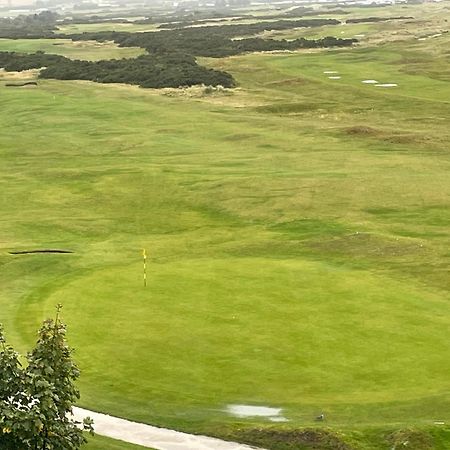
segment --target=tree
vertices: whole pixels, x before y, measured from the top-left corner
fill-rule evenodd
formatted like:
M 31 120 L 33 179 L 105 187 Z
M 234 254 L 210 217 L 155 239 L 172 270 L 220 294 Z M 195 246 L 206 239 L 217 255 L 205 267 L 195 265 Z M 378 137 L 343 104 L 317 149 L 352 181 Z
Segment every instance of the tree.
M 24 369 L 20 363 L 19 355 L 6 343 L 2 329 L 0 326 L 0 448 L 7 450 L 78 450 L 86 441 L 82 430 L 93 432 L 92 420 L 87 418 L 80 424 L 71 418 L 72 405 L 79 399 L 79 392 L 73 383 L 79 376 L 79 371 L 72 358 L 72 349 L 68 347 L 66 340 L 66 326 L 60 321 L 59 314 L 62 307 L 58 306 L 55 320 L 45 320 L 39 332 L 39 336 L 36 346 L 27 356 L 27 364 Z

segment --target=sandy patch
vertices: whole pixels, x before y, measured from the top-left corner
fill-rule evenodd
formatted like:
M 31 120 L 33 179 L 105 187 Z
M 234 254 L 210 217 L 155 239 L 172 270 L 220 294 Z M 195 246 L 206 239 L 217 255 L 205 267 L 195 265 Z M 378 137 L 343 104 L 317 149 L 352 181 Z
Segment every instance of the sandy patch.
M 383 87 L 387 88 L 396 87 L 399 85 L 395 83 L 385 83 L 383 84 L 376 84 L 377 87 Z
M 375 80 L 371 79 L 367 79 L 369 80 L 362 80 L 362 83 L 367 84 L 379 84 L 379 82 Z
M 331 80 L 338 80 L 342 78 L 339 76 L 329 76 L 328 78 Z
M 39 75 L 40 69 L 36 69 L 26 70 L 19 72 L 13 71 L 9 72 L 2 68 L 0 68 L 0 81 L 35 81 Z

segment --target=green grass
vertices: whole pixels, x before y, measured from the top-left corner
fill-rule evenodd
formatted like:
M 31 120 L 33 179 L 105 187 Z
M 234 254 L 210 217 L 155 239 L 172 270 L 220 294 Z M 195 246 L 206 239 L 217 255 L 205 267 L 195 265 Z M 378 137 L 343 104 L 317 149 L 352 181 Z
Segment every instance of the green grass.
M 102 43 L 94 41 L 81 41 L 75 42 L 69 39 L 0 39 L 0 51 L 6 51 L 24 53 L 34 53 L 38 51 L 42 51 L 46 53 L 62 55 L 71 59 L 90 60 L 133 58 L 145 53 L 144 49 L 129 47 L 131 48 L 122 48 L 111 42 Z
M 449 154 L 450 84 L 435 74 L 448 70 L 446 35 L 439 46 L 434 40 L 389 43 L 379 47 L 311 53 L 257 54 L 201 62 L 230 71 L 241 85 L 233 94 L 197 97 L 166 95 L 129 87 L 43 80 L 36 90 L 7 89 L 0 83 L 1 109 L 0 248 L 0 317 L 11 340 L 23 352 L 31 347 L 39 322 L 61 301 L 81 373 L 82 406 L 149 423 L 258 443 L 256 429 L 270 427 L 281 440 L 272 447 L 284 450 L 283 438 L 298 427 L 317 426 L 313 419 L 321 410 L 326 413 L 325 429 L 344 434 L 344 440 L 361 449 L 389 448 L 407 435 L 422 442 L 418 448 L 446 448 L 448 429 L 433 425 L 435 421 L 449 421 L 450 354 L 447 346 L 449 322 Z M 255 418 L 231 418 L 224 410 L 230 402 L 281 407 L 290 423 L 282 425 Z M 74 254 L 10 256 L 7 251 L 38 248 L 73 249 Z M 361 84 L 365 78 L 398 83 L 398 88 L 386 89 Z M 142 285 L 142 247 L 148 251 L 148 287 Z M 328 80 L 326 70 L 340 71 L 341 80 Z
M 87 445 L 83 446 L 83 449 L 88 450 L 142 450 L 149 447 L 143 447 L 136 445 L 130 444 L 122 441 L 110 439 L 102 436 L 97 435 L 93 436 L 87 435 L 88 443 Z

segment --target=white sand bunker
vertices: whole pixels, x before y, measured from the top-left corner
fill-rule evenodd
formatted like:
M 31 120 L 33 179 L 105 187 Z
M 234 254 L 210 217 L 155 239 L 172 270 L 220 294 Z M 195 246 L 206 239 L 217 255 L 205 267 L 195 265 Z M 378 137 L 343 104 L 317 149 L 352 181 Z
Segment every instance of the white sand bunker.
M 323 72 L 325 74 L 337 74 L 340 72 L 328 70 Z
M 380 83 L 376 80 L 370 79 L 366 80 L 363 80 L 362 83 L 367 84 L 378 84 Z
M 332 80 L 338 80 L 342 78 L 339 76 L 329 76 L 328 78 Z
M 386 83 L 384 84 L 376 84 L 377 87 L 383 87 L 387 88 L 396 87 L 398 86 L 398 84 L 392 83 Z
M 241 405 L 228 405 L 226 411 L 230 414 L 240 418 L 255 417 L 264 417 L 268 419 L 273 422 L 285 422 L 289 420 L 281 415 L 282 408 L 265 407 L 261 406 Z
M 354 35 L 354 37 L 360 38 L 365 37 L 365 34 L 358 34 Z

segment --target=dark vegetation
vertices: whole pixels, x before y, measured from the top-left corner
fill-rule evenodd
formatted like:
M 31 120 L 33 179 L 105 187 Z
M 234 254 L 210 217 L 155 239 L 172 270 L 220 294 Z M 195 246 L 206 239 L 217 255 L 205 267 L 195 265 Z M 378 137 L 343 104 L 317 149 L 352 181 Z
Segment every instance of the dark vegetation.
M 0 67 L 4 67 L 8 71 L 19 71 L 44 67 L 40 74 L 40 78 L 48 78 L 66 80 L 85 80 L 106 83 L 127 83 L 149 88 L 174 87 L 201 84 L 229 87 L 234 86 L 234 80 L 230 74 L 199 66 L 196 62 L 194 57 L 182 54 L 146 55 L 134 59 L 106 60 L 94 62 L 89 61 L 71 60 L 62 56 L 37 53 L 28 55 L 11 52 L 0 52 Z
M 37 38 L 51 35 L 56 28 L 56 21 L 59 17 L 56 13 L 45 11 L 38 14 L 30 15 L 21 15 L 15 18 L 0 18 L 0 37 L 9 38 Z
M 156 32 L 139 33 L 119 32 L 93 32 L 70 35 L 60 35 L 55 32 L 58 15 L 50 13 L 43 13 L 33 16 L 21 16 L 16 19 L 6 19 L 0 22 L 0 37 L 15 38 L 69 38 L 77 40 L 113 41 L 123 47 L 142 47 L 149 53 L 134 59 L 106 60 L 96 62 L 73 60 L 60 56 L 39 52 L 27 55 L 7 52 L 0 53 L 0 66 L 9 71 L 19 71 L 44 67 L 39 76 L 43 78 L 52 78 L 66 80 L 86 80 L 104 83 L 127 83 L 149 88 L 175 87 L 202 84 L 216 86 L 233 87 L 235 82 L 230 74 L 200 66 L 196 62 L 195 56 L 222 57 L 257 51 L 294 50 L 305 48 L 340 47 L 352 45 L 356 40 L 331 37 L 315 40 L 300 38 L 293 41 L 265 39 L 254 37 L 243 39 L 234 39 L 243 36 L 252 36 L 267 30 L 277 30 L 338 24 L 339 21 L 331 19 L 309 19 L 289 20 L 191 28 L 181 28 L 184 23 L 164 24 L 167 29 Z
M 413 17 L 409 16 L 398 16 L 396 17 L 372 17 L 360 18 L 348 19 L 347 18 L 346 23 L 363 23 L 382 22 L 392 20 L 401 20 L 414 19 Z
M 76 34 L 69 37 L 74 40 L 80 40 L 113 41 L 123 47 L 139 47 L 144 48 L 151 54 L 162 54 L 175 52 L 180 52 L 195 56 L 216 57 L 223 57 L 253 51 L 294 50 L 304 48 L 340 47 L 351 46 L 357 39 L 342 39 L 331 37 L 315 40 L 309 40 L 302 38 L 290 41 L 265 39 L 257 37 L 242 39 L 234 39 L 241 36 L 255 35 L 266 30 L 279 30 L 302 27 L 333 25 L 341 22 L 331 19 L 318 19 L 316 20 L 299 20 L 291 21 L 283 20 L 272 22 L 263 22 L 252 24 L 243 24 L 216 26 L 209 26 L 193 28 L 178 28 L 156 32 L 137 33 L 117 32 L 96 32 Z M 175 27 L 181 24 L 174 24 Z

